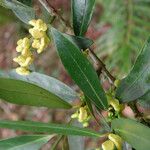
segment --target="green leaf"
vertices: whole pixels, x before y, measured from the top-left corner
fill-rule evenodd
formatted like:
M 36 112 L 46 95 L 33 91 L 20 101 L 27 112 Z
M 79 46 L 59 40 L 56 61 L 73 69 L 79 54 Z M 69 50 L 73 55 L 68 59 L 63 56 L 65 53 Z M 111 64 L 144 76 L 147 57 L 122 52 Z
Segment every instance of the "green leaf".
M 63 34 L 62 32 L 63 36 L 65 36 L 67 38 L 76 45 L 77 45 L 80 50 L 86 50 L 88 48 L 94 43 L 93 40 L 89 39 L 84 37 L 71 35 L 67 34 Z M 48 33 L 50 39 L 51 37 L 51 26 L 48 27 Z
M 131 146 L 137 150 L 149 150 L 150 148 L 150 141 L 149 143 L 150 135 L 150 127 L 149 129 L 146 125 L 145 127 L 144 125 L 133 120 L 120 118 L 121 119 L 116 119 L 112 121 L 112 128 L 114 129 L 115 133 L 116 133 L 122 137 L 123 139 L 124 140 L 128 142 L 128 143 L 132 145 Z
M 65 101 L 71 102 L 76 99 L 78 99 L 77 93 L 74 91 L 69 87 L 65 84 L 58 80 L 54 78 L 40 73 L 34 72 L 33 72 L 27 76 L 18 75 L 14 69 L 13 71 L 9 71 L 7 74 L 10 78 L 15 79 L 17 79 L 25 81 L 30 83 L 35 84 L 38 86 L 39 86 L 56 95 L 60 98 L 64 100 Z
M 1 140 L 0 141 L 0 149 L 3 150 L 39 150 L 42 146 L 42 145 L 46 144 L 49 140 L 50 139 L 54 136 L 52 135 L 47 136 L 43 135 L 22 135 L 24 136 L 19 136 L 7 139 Z
M 122 80 L 120 85 L 119 86 L 117 90 L 116 96 L 121 100 L 119 101 L 127 102 L 135 100 L 142 96 L 150 90 L 150 55 L 150 39 L 148 39 L 140 54 L 137 59 L 133 68 L 127 77 Z
M 105 95 L 105 94 L 100 83 L 97 75 L 92 65 L 82 53 L 75 44 L 58 31 L 57 30 L 53 28 L 52 31 L 53 36 L 58 52 L 63 64 L 68 72 L 72 78 L 77 84 L 85 94 L 98 108 L 102 109 L 106 109 L 107 107 L 107 101 Z
M 98 134 L 100 133 L 88 129 L 76 127 L 68 125 L 64 125 L 51 123 L 32 122 L 33 121 L 12 121 L 0 120 L 0 128 L 5 128 L 17 130 L 28 131 L 39 133 L 45 133 L 49 134 L 56 133 L 66 135 L 78 135 L 83 136 L 96 137 L 100 137 L 104 135 Z
M 72 35 L 62 34 L 72 42 L 76 44 L 74 45 L 77 45 L 79 49 L 85 50 L 91 46 L 94 42 L 90 39 L 79 36 L 74 36 Z
M 16 104 L 34 106 L 40 107 L 57 108 L 62 108 L 67 109 L 71 108 L 71 105 L 68 103 L 64 101 L 56 95 L 48 91 L 43 88 L 38 86 L 24 81 L 12 79 L 4 78 L 0 77 L 0 98 L 1 98 L 9 102 Z
M 29 21 L 33 19 L 35 19 L 35 10 L 34 12 L 33 8 L 29 7 L 30 6 L 24 5 L 25 4 L 19 2 L 16 0 L 0 0 L 0 5 L 9 9 L 11 9 L 18 18 L 25 23 L 29 24 L 28 23 Z
M 145 95 L 139 98 L 137 102 L 143 107 L 147 109 L 150 109 L 150 92 L 148 91 Z
M 76 35 L 78 35 L 83 36 L 86 32 L 88 28 L 89 24 L 90 23 L 93 12 L 94 4 L 95 4 L 95 0 L 72 0 L 72 12 L 73 26 L 75 34 Z
M 89 110 L 90 115 L 93 117 L 98 124 L 98 125 L 102 125 L 100 126 L 102 127 L 104 131 L 109 132 L 111 131 L 111 129 L 104 116 L 97 110 L 95 108 L 93 108 L 90 100 L 86 95 L 85 97 L 85 101 L 87 106 Z M 96 118 L 97 115 L 100 119 L 101 120 L 97 120 L 97 116 Z M 95 109 L 95 111 L 94 113 L 94 109 Z M 97 111 L 97 114 L 94 114 L 96 113 Z

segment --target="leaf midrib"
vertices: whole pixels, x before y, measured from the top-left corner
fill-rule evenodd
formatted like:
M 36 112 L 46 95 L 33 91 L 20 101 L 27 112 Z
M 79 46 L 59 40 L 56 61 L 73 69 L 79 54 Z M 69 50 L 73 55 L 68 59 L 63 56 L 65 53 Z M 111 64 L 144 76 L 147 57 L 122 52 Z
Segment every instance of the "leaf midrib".
M 91 131 L 87 131 L 80 129 L 76 129 L 75 127 L 71 128 L 67 128 L 57 125 L 53 124 L 49 124 L 49 126 L 47 125 L 42 124 L 40 127 L 36 125 L 32 124 L 25 124 L 22 122 L 21 121 L 21 125 L 16 124 L 18 123 L 12 122 L 10 124 L 8 123 L 4 123 L 6 122 L 2 123 L 0 121 L 0 124 L 7 125 L 5 126 L 10 125 L 8 126 L 13 125 L 15 125 L 18 129 L 17 125 L 18 126 L 20 127 L 18 128 L 23 127 L 27 128 L 32 127 L 34 129 L 35 128 L 36 129 L 40 128 L 44 129 L 42 128 L 46 129 L 46 128 L 51 130 L 52 132 L 54 128 L 55 129 L 58 129 L 63 131 L 67 130 L 73 132 L 79 132 L 87 134 L 85 133 L 89 134 L 86 136 L 91 136 L 89 135 L 93 136 L 98 137 L 102 136 L 96 133 L 91 132 L 93 131 L 89 132 Z M 23 130 L 30 131 L 32 131 L 30 129 L 28 130 L 29 129 L 25 129 Z M 12 129 L 11 126 L 10 128 Z M 45 132 L 44 130 L 43 132 Z M 51 131 L 50 133 L 52 133 Z M 72 135 L 74 135 L 73 133 Z
M 30 95 L 28 94 L 38 97 L 40 96 L 41 98 L 50 99 L 50 97 L 45 95 L 41 95 L 33 93 L 28 92 L 30 93 L 27 92 L 20 92 L 19 90 L 19 93 L 23 94 L 24 96 L 25 94 Z M 61 98 L 56 95 L 49 92 L 49 94 L 50 94 L 56 97 L 58 99 L 56 100 L 62 103 L 60 104 L 65 104 L 66 106 L 66 103 L 69 107 L 70 104 L 62 100 L 61 99 Z M 0 87 L 0 89 L 4 90 L 8 92 L 13 92 L 18 94 L 18 92 L 18 91 L 12 90 L 7 90 Z
M 124 92 L 126 93 L 130 91 L 130 90 L 134 85 L 137 81 L 138 83 L 139 78 L 141 77 L 143 73 L 147 71 L 149 67 L 149 63 L 147 66 L 146 64 L 146 68 L 145 66 L 143 70 L 137 77 L 136 80 L 134 80 L 130 86 L 126 88 L 125 88 Z
M 82 21 L 81 28 L 79 35 L 81 35 L 83 28 L 85 18 L 86 14 L 86 9 L 87 5 L 86 7 L 87 3 L 87 0 L 85 0 L 85 7 L 83 11 Z
M 91 88 L 94 93 L 100 102 L 103 107 L 104 109 L 105 107 L 102 102 L 98 95 L 97 94 L 94 88 L 91 84 L 86 76 L 76 61 L 72 55 L 70 51 L 67 50 L 69 53 L 72 59 L 75 63 L 85 78 L 86 80 L 84 81 L 87 81 Z M 63 36 L 66 40 L 72 43 L 75 48 L 77 48 L 78 51 L 78 48 L 69 40 L 64 36 Z M 91 98 L 90 97 L 90 99 L 91 99 Z M 99 107 L 99 106 L 98 105 L 98 107 Z
M 32 93 L 28 92 L 24 92 L 20 91 L 19 90 L 17 91 L 15 90 L 11 90 L 5 89 L 0 87 L 0 90 L 3 90 L 9 92 L 14 92 L 18 93 L 18 92 L 19 91 L 20 92 L 19 93 L 23 94 L 30 94 L 35 96 L 39 96 L 48 98 L 48 96 L 44 95 L 43 96 L 43 92 L 40 96 L 40 94 L 36 94 L 31 92 Z M 50 92 L 49 94 L 51 94 Z M 52 95 L 53 95 L 53 94 L 52 93 Z

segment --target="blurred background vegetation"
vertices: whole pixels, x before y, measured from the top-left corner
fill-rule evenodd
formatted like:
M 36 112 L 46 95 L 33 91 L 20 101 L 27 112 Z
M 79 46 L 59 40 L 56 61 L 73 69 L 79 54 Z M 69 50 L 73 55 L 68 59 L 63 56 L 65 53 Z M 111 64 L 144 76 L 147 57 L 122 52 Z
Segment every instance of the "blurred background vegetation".
M 150 0 L 96 0 L 96 4 L 92 21 L 88 30 L 86 36 L 94 40 L 94 49 L 98 56 L 105 62 L 106 66 L 112 73 L 112 74 L 118 78 L 121 78 L 128 74 L 137 56 L 145 41 L 148 37 L 150 32 Z M 28 34 L 28 29 L 26 25 L 17 19 L 11 11 L 0 6 L 0 70 L 8 70 L 16 67 L 16 64 L 12 60 L 16 55 L 15 46 L 16 48 L 16 41 L 23 36 Z M 65 122 L 65 118 L 69 117 L 69 112 L 64 111 L 50 110 L 43 108 L 38 109 L 33 107 L 19 106 L 11 104 L 6 103 L 2 101 L 0 103 L 0 118 L 2 119 L 23 120 L 27 119 L 46 122 L 50 121 L 57 122 Z M 41 55 L 37 55 L 35 61 L 34 70 L 55 77 L 60 80 L 73 87 L 76 88 L 70 78 L 66 73 L 57 55 L 55 48 L 52 43 Z M 70 0 L 47 0 L 63 17 L 66 21 L 71 23 L 71 19 Z M 33 0 L 34 8 L 39 15 L 43 14 L 48 23 L 51 21 L 51 16 L 46 17 L 47 12 L 38 1 Z M 52 25 L 60 30 L 65 32 L 69 32 L 65 25 L 61 23 L 59 19 L 55 19 Z M 0 130 L 0 137 L 3 138 L 19 134 L 18 132 L 2 129 L 4 130 Z M 90 146 L 93 147 L 93 142 L 88 141 L 88 139 L 85 141 L 87 142 L 86 146 L 90 148 Z M 91 122 L 91 125 L 94 126 L 94 122 Z M 20 2 L 25 1 L 23 0 L 19 0 Z

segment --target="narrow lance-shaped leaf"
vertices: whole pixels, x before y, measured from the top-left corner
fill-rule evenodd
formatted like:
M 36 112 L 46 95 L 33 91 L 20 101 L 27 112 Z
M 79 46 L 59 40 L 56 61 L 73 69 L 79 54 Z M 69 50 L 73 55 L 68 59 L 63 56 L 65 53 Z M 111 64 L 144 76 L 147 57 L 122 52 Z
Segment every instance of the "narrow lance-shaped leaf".
M 88 48 L 94 43 L 92 39 L 91 41 L 91 39 L 80 36 L 76 36 L 67 34 L 63 34 L 62 32 L 63 36 L 65 36 L 67 38 L 76 45 L 77 45 L 80 50 L 86 50 Z M 48 35 L 50 39 L 51 37 L 51 26 L 48 26 Z
M 102 124 L 101 125 L 103 129 L 104 130 L 110 132 L 111 131 L 111 127 L 110 129 L 109 125 L 102 114 L 98 111 L 96 110 L 94 113 L 94 107 L 93 109 L 92 104 L 90 100 L 86 95 L 85 97 L 85 101 L 87 106 L 89 110 L 90 115 L 95 119 L 96 119 L 98 124 Z M 98 121 L 96 117 L 97 116 L 99 116 L 100 120 Z M 94 114 L 97 112 L 97 115 Z
M 4 78 L 0 78 L 0 98 L 1 98 L 9 102 L 16 104 L 33 106 L 53 108 L 61 108 L 68 109 L 72 107 L 70 104 L 64 101 L 56 95 L 38 86 L 24 81 L 12 79 Z
M 93 43 L 94 42 L 90 39 L 84 37 L 78 36 L 76 36 L 64 34 L 64 36 L 70 40 L 77 45 L 79 49 L 84 50 L 85 50 L 90 47 Z
M 93 12 L 94 4 L 95 4 L 95 0 L 72 0 L 72 12 L 73 26 L 75 34 L 76 35 L 78 35 L 83 36 L 86 32 L 88 28 L 89 24 L 90 23 Z
M 118 87 L 116 96 L 118 97 L 120 101 L 127 102 L 135 100 L 147 93 L 150 89 L 150 38 L 149 38 L 146 43 L 137 59 L 133 68 L 127 77 L 122 80 L 120 86 Z
M 66 135 L 78 135 L 83 136 L 96 137 L 100 137 L 104 135 L 100 134 L 99 133 L 88 129 L 76 127 L 70 125 L 66 125 L 50 123 L 33 122 L 31 121 L 12 121 L 0 120 L 0 128 L 5 128 L 17 130 L 28 131 L 39 133 L 48 133 L 46 134 L 56 133 Z
M 128 143 L 132 145 L 131 146 L 137 150 L 149 150 L 150 148 L 150 141 L 149 143 L 150 135 L 150 128 L 146 126 L 144 126 L 144 125 L 133 120 L 120 118 L 121 119 L 116 119 L 112 121 L 112 127 L 114 130 L 116 134 L 120 135 L 123 139 L 124 140 L 128 142 Z
M 97 75 L 92 65 L 82 53 L 74 43 L 73 43 L 61 33 L 55 29 L 53 27 L 52 30 L 52 34 L 57 48 L 58 52 L 63 64 L 68 72 L 72 78 L 78 85 L 85 94 L 98 108 L 102 109 L 106 109 L 107 107 L 107 102 L 105 94 L 103 89 L 100 83 Z
M 6 73 L 8 77 L 15 79 L 23 80 L 24 81 L 35 84 L 43 88 L 56 95 L 65 101 L 71 102 L 76 99 L 78 99 L 77 93 L 71 89 L 71 88 L 60 81 L 54 78 L 40 73 L 34 72 L 31 73 L 27 76 L 18 75 L 15 70 L 11 70 L 13 71 L 10 71 Z
M 22 135 L 24 136 L 19 136 L 15 137 L 2 140 L 0 140 L 0 150 L 39 150 L 42 146 L 43 145 L 47 143 L 53 136 L 54 138 L 54 135 Z
M 28 6 L 23 4 L 24 3 L 19 2 L 16 0 L 0 0 L 0 5 L 9 9 L 11 9 L 18 18 L 25 23 L 29 24 L 28 23 L 29 21 L 33 19 L 35 19 L 35 11 L 33 10 L 34 9 Z

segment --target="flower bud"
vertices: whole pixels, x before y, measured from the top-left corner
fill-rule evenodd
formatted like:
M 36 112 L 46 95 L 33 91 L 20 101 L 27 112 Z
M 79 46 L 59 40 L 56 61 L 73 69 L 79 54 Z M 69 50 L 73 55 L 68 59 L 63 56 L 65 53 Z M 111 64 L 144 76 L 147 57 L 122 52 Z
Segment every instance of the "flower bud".
M 120 83 L 120 79 L 119 81 L 118 79 L 114 81 L 115 88 L 116 87 L 118 87 Z
M 105 141 L 102 145 L 102 149 L 105 150 L 114 150 L 115 146 L 113 142 L 110 140 Z
M 45 36 L 45 32 L 43 31 L 39 31 L 39 30 L 35 28 L 31 28 L 30 30 L 29 28 L 29 33 L 31 34 L 33 38 L 38 39 L 39 39 Z
M 46 31 L 47 30 L 47 26 L 46 23 L 42 22 L 44 21 L 40 19 L 37 20 L 33 19 L 34 20 L 30 20 L 29 23 L 31 25 L 36 29 L 40 31 Z
M 113 134 L 112 133 L 108 135 L 108 137 L 115 145 L 117 149 L 118 150 L 122 150 L 123 141 L 121 137 L 119 135 Z
M 17 45 L 16 50 L 18 52 L 21 52 L 25 49 L 29 49 L 30 45 L 30 41 L 26 36 L 25 38 L 18 40 L 17 43 L 18 47 Z
M 21 67 L 27 67 L 33 62 L 33 58 L 31 57 L 26 57 L 22 55 L 19 56 L 13 59 L 14 61 L 18 63 Z
M 73 114 L 72 113 L 71 118 L 75 119 L 73 118 L 78 118 L 78 113 L 77 112 Z
M 121 108 L 120 107 L 119 101 L 116 99 L 110 99 L 109 102 L 109 104 L 113 107 L 115 111 L 120 112 Z
M 47 30 L 47 26 L 46 23 L 45 23 L 40 19 L 38 19 L 35 26 L 38 30 L 42 31 L 46 31 Z
M 84 120 L 86 120 L 88 116 L 87 111 L 85 108 L 86 107 L 81 107 L 79 110 L 79 114 L 78 121 L 80 122 L 84 122 Z
M 29 24 L 33 26 L 37 25 L 36 24 L 36 20 L 34 19 L 33 19 L 29 21 Z
M 16 67 L 16 72 L 21 75 L 28 75 L 30 72 L 27 68 L 23 67 L 18 67 L 17 69 Z
M 89 125 L 89 123 L 88 122 L 84 122 L 83 125 L 83 127 L 88 127 Z

